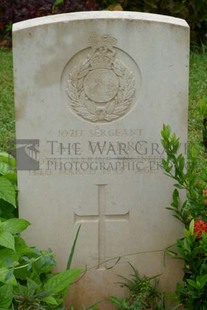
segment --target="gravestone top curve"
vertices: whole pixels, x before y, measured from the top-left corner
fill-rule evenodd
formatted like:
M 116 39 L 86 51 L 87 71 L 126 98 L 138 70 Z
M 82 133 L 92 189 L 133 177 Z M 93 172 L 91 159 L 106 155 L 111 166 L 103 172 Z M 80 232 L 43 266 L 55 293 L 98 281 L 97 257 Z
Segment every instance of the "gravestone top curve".
M 138 20 L 150 22 L 154 22 L 170 24 L 180 26 L 189 27 L 186 21 L 182 19 L 175 17 L 165 15 L 146 13 L 122 11 L 124 12 L 110 11 L 92 11 L 88 12 L 80 12 L 60 14 L 36 18 L 16 23 L 14 23 L 13 27 L 13 31 L 16 31 L 24 29 L 41 25 L 47 25 L 47 24 L 63 22 L 82 20 L 99 19 L 113 19 L 134 20 Z

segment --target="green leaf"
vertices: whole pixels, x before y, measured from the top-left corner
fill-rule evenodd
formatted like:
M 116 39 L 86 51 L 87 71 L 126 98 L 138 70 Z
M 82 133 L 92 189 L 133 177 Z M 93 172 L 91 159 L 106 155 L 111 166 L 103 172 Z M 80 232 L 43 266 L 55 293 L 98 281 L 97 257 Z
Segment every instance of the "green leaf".
M 199 287 L 195 281 L 191 279 L 188 279 L 186 280 L 189 285 L 197 289 L 199 288 Z
M 174 251 L 167 249 L 166 250 L 166 251 L 169 255 L 173 257 L 177 257 L 178 255 L 179 254 Z
M 173 167 L 169 162 L 170 161 L 166 160 L 162 159 L 162 165 L 164 169 L 167 173 L 170 173 Z
M 17 234 L 21 232 L 27 228 L 30 224 L 27 220 L 17 218 L 13 218 L 5 221 L 1 224 L 7 232 L 10 232 L 12 234 Z
M 192 236 L 194 233 L 194 227 L 195 223 L 194 219 L 192 219 L 189 226 L 189 231 L 191 234 Z
M 179 198 L 179 193 L 177 189 L 174 189 L 173 194 L 173 205 L 177 207 L 179 206 L 180 199 Z
M 9 203 L 15 207 L 16 207 L 16 195 L 15 186 L 6 178 L 2 176 L 0 176 L 0 199 L 1 199 Z
M 1 157 L 0 160 L 0 175 L 4 176 L 6 178 L 10 181 L 15 185 L 16 185 L 17 181 L 17 174 L 15 170 L 11 167 L 10 163 L 4 162 L 1 161 Z
M 207 96 L 203 96 L 199 101 L 198 106 L 198 110 L 199 108 L 200 113 L 204 118 L 207 117 Z
M 17 282 L 15 276 L 14 276 L 12 272 L 11 274 L 11 269 L 3 268 L 1 268 L 0 271 L 0 282 L 10 285 L 15 286 L 17 286 Z
M 174 188 L 175 187 L 179 189 L 184 189 L 183 185 L 179 184 L 174 184 Z
M 184 235 L 187 239 L 190 235 L 190 233 L 188 229 L 184 228 Z
M 13 298 L 13 290 L 11 285 L 6 285 L 8 284 L 1 286 L 0 289 L 0 309 L 9 309 L 11 305 Z
M 16 254 L 17 252 L 19 256 L 27 255 L 31 255 L 32 253 L 34 256 L 34 248 L 32 248 L 28 246 L 27 245 L 25 241 L 20 236 L 16 236 L 15 239 L 15 244 Z M 1 253 L 0 256 L 1 258 Z
M 9 203 L 1 199 L 0 200 L 0 220 L 3 220 L 16 217 L 16 213 L 17 213 L 14 206 L 13 206 Z
M 40 287 L 42 283 L 40 279 L 41 274 L 35 270 L 33 270 L 30 276 L 30 279 L 37 283 Z
M 163 138 L 168 139 L 169 138 L 171 133 L 171 129 L 170 126 L 163 124 L 163 131 L 162 129 L 161 134 Z
M 14 169 L 16 166 L 16 161 L 14 157 L 9 154 L 5 152 L 0 152 L 0 162 L 3 162 L 9 164 L 9 166 L 13 167 Z
M 207 274 L 199 276 L 199 279 L 201 286 L 202 289 L 205 285 L 206 287 L 207 281 Z
M 4 248 L 0 250 L 0 268 L 3 267 L 8 267 L 8 258 L 11 262 L 15 262 L 18 261 L 19 257 L 19 255 L 15 252 L 13 250 L 6 248 Z
M 14 275 L 14 271 L 12 270 L 10 270 L 7 274 L 5 278 L 5 280 L 6 282 L 11 279 Z
M 57 274 L 53 276 L 48 280 L 44 286 L 44 290 L 48 291 L 51 294 L 55 294 L 63 292 L 77 279 L 81 272 L 79 269 L 74 269 L 70 270 L 67 270 Z
M 51 305 L 53 305 L 58 306 L 59 304 L 56 299 L 52 296 L 48 296 L 44 298 L 43 301 L 48 304 Z
M 69 257 L 67 264 L 67 265 L 66 269 L 70 269 L 72 262 L 73 258 L 76 245 L 78 237 L 80 231 L 81 225 L 79 225 L 74 241 L 72 247 Z
M 64 2 L 64 0 L 55 0 L 54 4 L 55 6 L 62 5 Z
M 15 240 L 13 235 L 9 232 L 5 231 L 1 231 L 0 234 L 0 245 L 6 248 L 11 249 L 15 251 Z
M 37 290 L 38 290 L 39 286 L 39 284 L 35 282 L 35 281 L 30 278 L 27 278 L 27 287 L 30 294 L 30 295 L 34 295 Z
M 5 175 L 11 171 L 11 167 L 6 163 L 0 161 L 0 173 L 1 175 Z
M 6 177 L 10 182 L 16 186 L 17 182 L 17 176 L 16 172 L 14 172 L 10 171 L 10 172 L 5 174 L 4 177 Z
M 37 261 L 33 263 L 33 268 L 39 272 L 40 273 L 50 273 L 52 269 L 56 264 L 56 259 L 55 261 L 54 254 L 50 251 L 52 250 L 48 250 L 46 251 L 41 251 L 38 255 L 39 257 Z

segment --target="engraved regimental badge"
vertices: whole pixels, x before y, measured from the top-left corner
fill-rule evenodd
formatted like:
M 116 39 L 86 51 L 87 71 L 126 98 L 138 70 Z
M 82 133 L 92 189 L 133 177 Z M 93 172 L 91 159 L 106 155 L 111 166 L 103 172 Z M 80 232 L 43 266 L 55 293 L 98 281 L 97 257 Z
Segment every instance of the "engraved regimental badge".
M 117 56 L 116 47 L 116 39 L 108 35 L 100 36 L 94 35 L 89 38 L 90 45 L 89 54 L 76 65 L 71 68 L 66 89 L 71 102 L 71 107 L 74 112 L 82 118 L 91 122 L 110 122 L 119 118 L 127 113 L 132 106 L 135 89 L 135 80 L 131 71 Z

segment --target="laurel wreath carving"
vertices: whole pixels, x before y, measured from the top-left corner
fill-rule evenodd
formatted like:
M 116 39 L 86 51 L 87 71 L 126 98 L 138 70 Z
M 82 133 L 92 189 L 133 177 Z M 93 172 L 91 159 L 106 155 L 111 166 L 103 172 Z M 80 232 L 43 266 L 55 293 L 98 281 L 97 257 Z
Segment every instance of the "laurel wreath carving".
M 133 96 L 135 91 L 135 81 L 132 73 L 120 60 L 116 59 L 112 64 L 111 69 L 117 77 L 119 82 L 119 88 L 117 93 L 115 97 L 106 103 L 104 108 L 98 107 L 95 102 L 87 97 L 84 91 L 84 79 L 89 72 L 93 70 L 90 63 L 90 58 L 87 58 L 84 62 L 74 67 L 73 71 L 69 75 L 67 91 L 68 95 L 71 100 L 71 107 L 77 114 L 83 118 L 92 122 L 109 122 L 114 120 L 126 114 L 130 107 L 132 103 Z

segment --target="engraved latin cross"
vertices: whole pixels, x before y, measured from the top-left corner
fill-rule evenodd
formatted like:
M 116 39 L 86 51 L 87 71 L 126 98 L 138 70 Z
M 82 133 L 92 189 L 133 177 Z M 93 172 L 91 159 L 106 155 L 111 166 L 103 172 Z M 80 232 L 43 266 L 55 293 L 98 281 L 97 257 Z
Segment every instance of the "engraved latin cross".
M 96 184 L 98 192 L 98 215 L 82 215 L 75 213 L 75 224 L 79 223 L 94 222 L 98 222 L 98 267 L 99 269 L 104 267 L 105 255 L 106 238 L 105 237 L 105 223 L 108 221 L 127 221 L 129 218 L 129 211 L 125 212 L 126 213 L 112 214 L 107 214 L 106 211 L 106 190 L 107 184 Z

